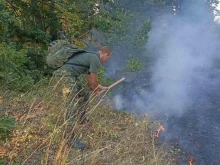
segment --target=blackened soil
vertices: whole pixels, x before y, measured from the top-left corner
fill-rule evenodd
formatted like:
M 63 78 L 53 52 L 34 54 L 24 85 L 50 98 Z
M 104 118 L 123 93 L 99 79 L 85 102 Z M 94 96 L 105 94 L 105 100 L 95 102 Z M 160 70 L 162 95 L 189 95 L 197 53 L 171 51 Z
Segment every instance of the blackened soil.
M 193 90 L 191 92 L 191 96 L 192 104 L 182 116 L 169 116 L 166 134 L 170 136 L 169 140 L 170 142 L 175 139 L 178 143 L 181 150 L 188 154 L 183 156 L 182 165 L 189 165 L 188 160 L 189 156 L 193 156 L 195 161 L 194 160 L 194 165 L 220 165 L 220 74 L 216 74 L 209 74 L 204 77 L 207 79 L 196 79 L 197 81 L 194 80 L 193 86 Z

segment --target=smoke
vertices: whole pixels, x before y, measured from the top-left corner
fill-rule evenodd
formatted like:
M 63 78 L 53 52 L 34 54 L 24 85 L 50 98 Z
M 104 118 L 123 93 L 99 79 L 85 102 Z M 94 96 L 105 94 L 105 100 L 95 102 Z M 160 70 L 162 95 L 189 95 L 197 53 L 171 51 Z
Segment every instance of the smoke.
M 154 90 L 149 97 L 150 97 L 152 103 L 157 105 L 161 109 L 166 109 L 171 111 L 176 112 L 181 114 L 184 110 L 185 105 L 189 105 L 193 95 L 196 95 L 191 93 L 192 89 L 192 85 L 195 81 L 193 80 L 201 78 L 203 74 L 202 70 L 206 71 L 212 67 L 212 64 L 218 43 L 215 37 L 211 32 L 211 27 L 204 27 L 204 24 L 198 24 L 201 22 L 189 22 L 188 20 L 184 20 L 184 18 L 176 18 L 175 23 L 170 25 L 166 25 L 169 30 L 161 34 L 161 29 L 156 28 L 151 31 L 149 46 L 150 48 L 150 44 L 157 45 L 157 49 L 154 49 L 156 54 L 159 58 L 153 70 L 152 84 L 154 84 Z M 154 34 L 160 34 L 155 39 Z
M 202 1 L 184 1 L 181 5 L 181 10 L 177 11 L 176 15 L 168 13 L 164 13 L 152 20 L 152 30 L 150 31 L 148 44 L 146 46 L 149 53 L 154 54 L 156 60 L 154 64 L 150 69 L 152 73 L 150 81 L 150 88 L 143 88 L 142 95 L 133 95 L 132 98 L 126 98 L 131 96 L 116 98 L 116 104 L 125 106 L 127 103 L 127 107 L 132 106 L 136 107 L 137 111 L 144 113 L 149 113 L 160 118 L 165 127 L 166 133 L 165 141 L 170 142 L 172 138 L 179 139 L 179 144 L 184 151 L 190 152 L 199 164 L 218 164 L 220 152 L 219 149 L 220 146 L 218 138 L 220 136 L 219 111 L 220 103 L 218 99 L 220 96 L 220 84 L 219 53 L 220 45 L 219 30 L 217 24 L 215 24 L 216 16 L 211 9 L 208 2 Z M 139 83 L 144 83 L 143 79 L 139 79 Z
M 218 22 L 218 17 L 217 13 L 218 5 L 211 5 L 215 7 L 214 13 L 209 3 L 205 1 L 189 0 L 183 0 L 179 8 L 174 14 L 165 12 L 157 15 L 152 21 L 152 28 L 149 34 L 149 40 L 146 46 L 148 54 L 153 54 L 155 59 L 153 65 L 148 69 L 151 73 L 151 75 L 146 74 L 136 80 L 138 83 L 125 86 L 128 92 L 135 88 L 137 84 L 149 83 L 150 87 L 141 89 L 141 94 L 136 94 L 127 92 L 115 97 L 116 105 L 117 109 L 126 109 L 135 110 L 136 113 L 147 113 L 159 119 L 165 128 L 164 139 L 169 144 L 173 139 L 177 139 L 178 143 L 182 150 L 187 152 L 195 157 L 196 163 L 201 164 L 219 164 L 220 159 L 220 145 L 218 137 L 220 136 L 220 122 L 219 124 L 220 113 L 219 109 L 220 105 L 220 58 L 219 54 L 220 50 L 220 34 Z M 184 160 L 185 164 L 188 161 Z
M 217 37 L 212 12 L 205 1 L 186 1 L 182 6 L 181 11 L 175 15 L 171 14 L 163 14 L 152 20 L 152 29 L 149 34 L 149 40 L 146 46 L 148 51 L 156 56 L 156 60 L 155 65 L 151 68 L 152 74 L 151 82 L 152 86 L 150 90 L 143 89 L 145 94 L 142 94 L 141 97 L 134 96 L 132 103 L 139 111 L 144 111 L 147 109 L 165 112 L 172 114 L 181 115 L 195 102 L 197 97 L 201 91 L 197 88 L 197 84 L 206 83 L 212 81 L 209 77 L 210 73 L 213 72 L 213 62 L 218 54 L 219 40 Z M 117 100 L 118 96 L 116 98 L 116 104 L 132 104 L 124 96 Z

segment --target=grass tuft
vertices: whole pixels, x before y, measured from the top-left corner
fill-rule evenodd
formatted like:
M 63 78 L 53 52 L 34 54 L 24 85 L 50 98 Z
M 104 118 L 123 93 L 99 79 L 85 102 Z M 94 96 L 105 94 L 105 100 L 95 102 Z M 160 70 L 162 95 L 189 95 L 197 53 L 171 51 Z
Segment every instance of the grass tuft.
M 4 100 L 3 104 L 5 108 L 2 112 L 8 116 L 15 118 L 17 126 L 16 130 L 12 134 L 12 138 L 2 146 L 6 152 L 5 160 L 7 165 L 37 165 L 82 165 L 86 164 L 91 165 L 101 165 L 105 164 L 120 165 L 126 164 L 143 165 L 173 165 L 178 164 L 175 156 L 166 150 L 162 145 L 158 143 L 155 137 L 155 129 L 158 123 L 152 122 L 148 115 L 138 120 L 134 115 L 124 112 L 119 112 L 114 110 L 114 104 L 108 103 L 92 98 L 89 101 L 86 117 L 89 121 L 85 124 L 81 124 L 77 117 L 77 111 L 73 114 L 72 118 L 66 120 L 66 113 L 69 106 L 69 100 L 58 91 L 56 86 L 50 86 L 31 93 L 27 93 L 24 95 L 11 95 L 9 92 L 3 96 Z M 86 148 L 82 151 L 73 147 L 68 143 L 70 138 L 78 139 L 86 144 Z M 73 107 L 77 105 L 76 99 L 72 99 Z

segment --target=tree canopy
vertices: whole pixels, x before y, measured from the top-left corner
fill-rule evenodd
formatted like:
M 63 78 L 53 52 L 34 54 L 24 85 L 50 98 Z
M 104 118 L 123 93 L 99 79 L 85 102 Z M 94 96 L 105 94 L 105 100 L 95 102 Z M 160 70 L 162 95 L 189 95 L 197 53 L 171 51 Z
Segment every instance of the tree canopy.
M 70 34 L 75 36 L 78 41 L 78 46 L 82 46 L 81 37 L 91 29 L 95 29 L 100 32 L 101 35 L 106 38 L 106 44 L 112 47 L 114 51 L 120 54 L 125 63 L 127 59 L 135 57 L 141 58 L 140 54 L 143 54 L 148 38 L 148 34 L 151 28 L 150 16 L 143 15 L 144 10 L 139 10 L 144 8 L 149 9 L 156 6 L 163 6 L 168 1 L 154 0 L 140 0 L 133 2 L 134 1 L 102 0 L 43 0 L 0 0 L 0 12 L 1 16 L 0 21 L 0 46 L 2 50 L 0 53 L 0 62 L 3 64 L 0 68 L 0 82 L 9 86 L 18 88 L 20 86 L 21 90 L 26 89 L 25 84 L 33 84 L 46 76 L 50 75 L 51 71 L 45 64 L 45 58 L 47 54 L 47 45 L 51 42 L 51 37 L 57 30 L 61 29 L 61 24 L 65 23 Z

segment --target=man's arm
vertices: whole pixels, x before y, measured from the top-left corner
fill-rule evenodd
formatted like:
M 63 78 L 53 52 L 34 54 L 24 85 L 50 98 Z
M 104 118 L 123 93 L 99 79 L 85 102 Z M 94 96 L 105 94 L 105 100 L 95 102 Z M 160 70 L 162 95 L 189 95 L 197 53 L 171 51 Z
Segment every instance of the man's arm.
M 90 87 L 93 91 L 97 90 L 98 84 L 99 86 L 98 78 L 97 74 L 91 73 L 90 75 L 86 74 L 85 75 L 86 79 L 90 86 Z
M 100 91 L 99 90 L 103 91 L 107 91 L 108 89 L 108 87 L 103 87 L 100 83 L 99 85 L 98 78 L 97 74 L 92 73 L 90 75 L 86 74 L 85 75 L 86 79 L 90 86 L 90 87 L 95 94 L 97 96 L 101 95 L 99 93 Z

